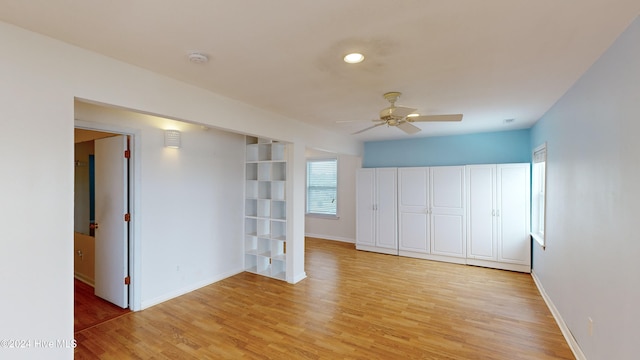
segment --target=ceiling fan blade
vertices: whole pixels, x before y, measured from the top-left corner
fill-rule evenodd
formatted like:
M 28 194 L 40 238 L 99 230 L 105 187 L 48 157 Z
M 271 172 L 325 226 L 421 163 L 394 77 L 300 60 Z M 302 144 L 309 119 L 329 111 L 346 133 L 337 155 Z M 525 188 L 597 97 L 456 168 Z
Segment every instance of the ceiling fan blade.
M 449 114 L 445 115 L 424 115 L 413 117 L 406 118 L 408 121 L 413 122 L 452 122 L 461 121 L 464 115 L 461 114 Z
M 386 122 L 383 122 L 376 124 L 372 126 L 366 128 L 353 133 L 350 135 L 354 135 L 359 134 L 366 131 L 382 125 L 386 124 Z
M 410 123 L 406 121 L 403 121 L 398 123 L 397 127 L 399 128 L 408 134 L 414 134 L 421 131 L 421 129 Z
M 400 118 L 403 118 L 410 114 L 411 114 L 418 110 L 416 109 L 404 107 L 393 107 L 388 109 L 391 110 L 391 114 Z

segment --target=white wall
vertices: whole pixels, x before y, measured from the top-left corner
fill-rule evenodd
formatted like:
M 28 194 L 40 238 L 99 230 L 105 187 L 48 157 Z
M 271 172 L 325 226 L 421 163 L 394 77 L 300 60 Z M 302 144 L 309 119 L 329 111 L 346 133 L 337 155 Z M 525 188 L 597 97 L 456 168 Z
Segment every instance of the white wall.
M 136 219 L 140 228 L 139 243 L 141 249 L 140 278 L 132 281 L 139 281 L 142 285 L 140 297 L 144 308 L 242 271 L 242 227 L 244 188 L 241 179 L 244 173 L 244 136 L 215 129 L 203 130 L 200 126 L 136 113 L 77 102 L 75 109 L 75 120 L 136 129 L 141 135 L 134 141 L 139 142 L 140 156 L 139 178 L 140 206 L 135 212 L 141 216 Z M 164 148 L 164 129 L 181 130 L 182 145 L 180 149 Z
M 588 359 L 637 359 L 640 316 L 640 243 L 637 228 L 640 217 L 640 89 L 640 18 L 636 20 L 611 47 L 532 129 L 532 148 L 547 141 L 547 180 L 546 251 L 534 243 L 533 269 L 542 286 Z M 588 317 L 593 319 L 594 324 L 592 337 L 588 332 Z
M 0 282 L 2 289 L 0 308 L 4 308 L 0 339 L 73 339 L 73 219 L 74 97 L 186 121 L 205 124 L 224 129 L 292 142 L 299 147 L 317 147 L 348 154 L 361 154 L 362 146 L 348 137 L 326 132 L 294 120 L 285 118 L 145 70 L 0 22 L 0 116 L 4 135 L 0 144 L 3 174 L 0 178 Z M 160 275 L 151 272 L 161 266 L 145 257 L 151 263 L 145 274 L 156 277 L 149 280 L 150 287 L 142 290 L 149 301 L 160 298 L 168 291 L 181 291 L 181 276 L 172 274 L 171 289 L 160 284 L 162 275 L 168 275 L 168 268 Z M 26 350 L 0 349 L 0 357 L 23 358 L 72 358 L 74 349 L 32 349 Z M 195 279 L 221 269 L 215 265 L 199 274 L 197 269 L 185 269 L 187 278 Z M 299 223 L 293 242 L 303 242 L 304 215 L 291 217 Z M 298 190 L 290 201 L 295 209 L 304 209 L 304 198 Z M 171 248 L 159 247 L 145 250 L 165 260 Z M 291 179 L 293 183 L 304 183 L 304 171 L 293 171 L 294 175 L 303 179 Z M 155 220 L 146 216 L 144 230 L 155 225 Z M 175 263 L 186 263 L 194 259 L 174 258 Z M 293 163 L 294 167 L 304 166 L 304 160 Z M 210 245 L 209 250 L 219 250 L 219 244 Z
M 316 158 L 326 158 L 337 157 L 338 161 L 338 218 L 326 218 L 310 216 L 306 216 L 305 227 L 305 236 L 322 238 L 332 240 L 355 243 L 356 231 L 355 202 L 355 177 L 357 169 L 361 168 L 362 158 L 357 156 L 342 154 L 333 154 L 316 150 L 307 149 L 307 159 Z

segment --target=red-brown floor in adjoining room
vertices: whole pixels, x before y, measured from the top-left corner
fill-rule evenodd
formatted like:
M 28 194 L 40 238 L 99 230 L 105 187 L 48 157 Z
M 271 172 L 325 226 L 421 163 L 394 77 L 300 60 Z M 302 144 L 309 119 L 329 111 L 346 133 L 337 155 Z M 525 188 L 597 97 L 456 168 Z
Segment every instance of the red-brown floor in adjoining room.
M 113 304 L 94 295 L 94 288 L 89 285 L 74 278 L 74 333 L 102 323 L 127 313 L 131 310 L 123 309 Z

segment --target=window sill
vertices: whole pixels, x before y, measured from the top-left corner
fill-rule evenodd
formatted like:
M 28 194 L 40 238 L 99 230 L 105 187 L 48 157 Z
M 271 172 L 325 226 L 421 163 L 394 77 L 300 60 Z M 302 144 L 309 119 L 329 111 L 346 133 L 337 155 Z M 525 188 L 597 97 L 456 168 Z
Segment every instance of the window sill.
M 546 246 L 545 245 L 545 240 L 543 236 L 539 234 L 535 233 L 530 233 L 531 236 L 542 248 L 544 250 Z
M 339 216 L 335 215 L 324 214 L 306 213 L 305 216 L 308 217 L 323 219 L 334 220 L 338 220 L 340 219 Z

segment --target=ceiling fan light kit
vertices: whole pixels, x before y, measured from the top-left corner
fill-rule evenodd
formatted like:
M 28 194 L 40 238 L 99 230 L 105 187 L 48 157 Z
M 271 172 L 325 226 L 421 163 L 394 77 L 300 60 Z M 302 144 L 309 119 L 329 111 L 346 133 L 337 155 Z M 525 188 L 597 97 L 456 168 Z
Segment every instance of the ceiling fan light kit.
M 421 131 L 420 128 L 412 124 L 414 122 L 453 122 L 462 121 L 463 114 L 428 115 L 420 115 L 416 113 L 417 109 L 398 106 L 394 105 L 402 93 L 398 92 L 386 92 L 383 96 L 390 104 L 390 106 L 381 110 L 379 114 L 379 119 L 373 120 L 376 124 L 356 132 L 352 135 L 358 134 L 382 125 L 386 125 L 389 127 L 396 127 L 408 134 L 411 135 Z

